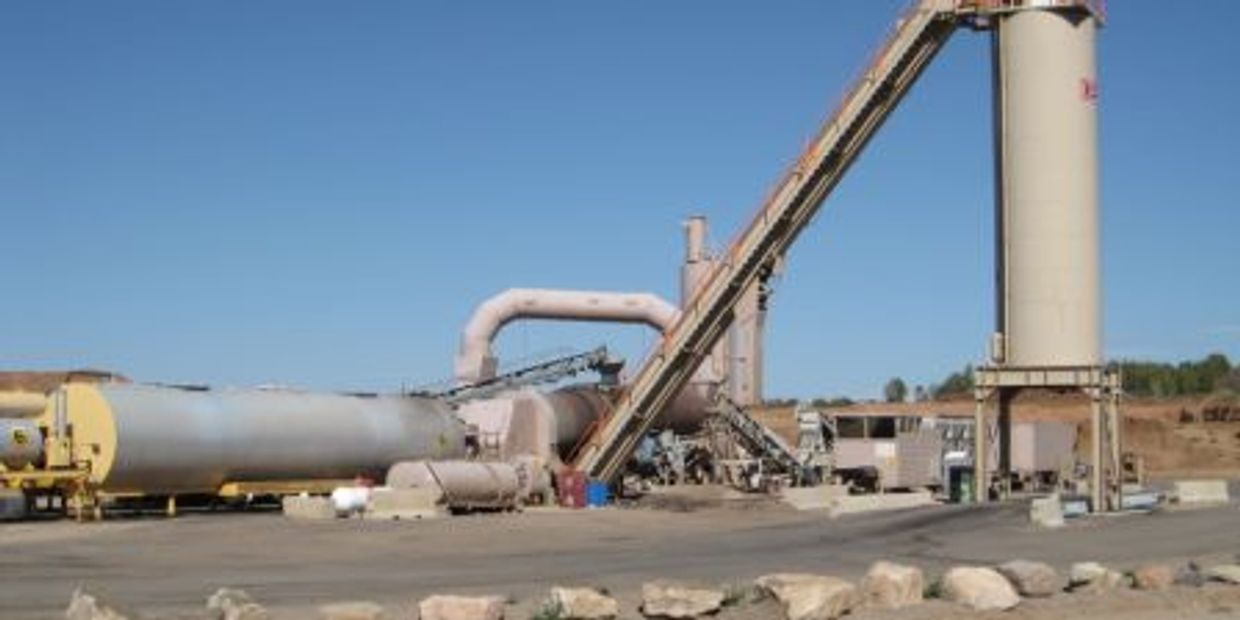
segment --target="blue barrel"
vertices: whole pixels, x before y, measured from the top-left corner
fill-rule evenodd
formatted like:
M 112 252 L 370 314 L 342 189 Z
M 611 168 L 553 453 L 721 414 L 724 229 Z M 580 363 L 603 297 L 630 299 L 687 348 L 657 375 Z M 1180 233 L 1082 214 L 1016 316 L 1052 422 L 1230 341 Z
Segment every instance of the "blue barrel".
M 586 493 L 586 505 L 589 507 L 601 507 L 606 505 L 609 501 L 609 488 L 607 482 L 597 481 L 591 481 L 587 484 Z

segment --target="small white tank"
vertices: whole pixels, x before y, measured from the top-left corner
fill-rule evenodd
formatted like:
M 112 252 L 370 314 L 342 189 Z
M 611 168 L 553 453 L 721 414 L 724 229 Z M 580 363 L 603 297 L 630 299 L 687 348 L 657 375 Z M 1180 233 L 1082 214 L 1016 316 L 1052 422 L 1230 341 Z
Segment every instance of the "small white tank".
M 37 424 L 33 420 L 17 419 L 6 419 L 0 418 L 0 464 L 11 470 L 21 469 L 29 465 L 37 463 L 41 459 L 43 452 L 43 440 Z

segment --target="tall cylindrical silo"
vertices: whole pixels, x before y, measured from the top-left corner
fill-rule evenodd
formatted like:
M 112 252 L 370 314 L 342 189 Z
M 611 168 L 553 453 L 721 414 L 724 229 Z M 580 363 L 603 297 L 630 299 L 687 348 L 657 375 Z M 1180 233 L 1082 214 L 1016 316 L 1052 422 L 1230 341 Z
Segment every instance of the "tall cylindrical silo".
M 1101 364 L 1099 251 L 1099 208 L 1097 131 L 1096 18 L 1086 10 L 1044 7 L 1021 10 L 1001 17 L 994 36 L 998 165 L 998 331 L 1004 335 L 996 360 L 1012 366 L 1054 367 Z

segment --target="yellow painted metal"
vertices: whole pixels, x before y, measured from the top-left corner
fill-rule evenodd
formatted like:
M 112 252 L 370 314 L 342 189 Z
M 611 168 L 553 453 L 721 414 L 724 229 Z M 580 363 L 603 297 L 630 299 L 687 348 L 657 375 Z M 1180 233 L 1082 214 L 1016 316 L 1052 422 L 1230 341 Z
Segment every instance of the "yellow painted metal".
M 98 485 L 105 481 L 115 462 L 117 447 L 116 427 L 110 406 L 94 385 L 79 383 L 68 383 L 46 400 L 45 411 L 36 419 L 40 426 L 48 429 L 46 452 L 46 475 L 49 480 L 56 479 L 59 471 L 86 471 L 88 484 Z M 56 434 L 58 408 L 64 412 L 68 428 L 72 429 L 71 435 L 62 437 Z
M 326 494 L 338 487 L 356 485 L 355 480 L 339 479 L 322 479 L 320 480 L 291 480 L 228 482 L 221 486 L 217 493 L 221 497 L 228 498 L 243 497 L 249 495 L 295 495 L 303 493 L 314 494 Z
M 96 497 L 135 496 L 165 497 L 180 494 L 221 494 L 227 496 L 324 492 L 351 481 L 353 476 L 384 471 L 390 462 L 412 459 L 460 457 L 464 450 L 464 426 L 443 403 L 431 399 L 390 396 L 371 397 L 270 390 L 198 390 L 154 386 L 68 383 L 51 392 L 40 415 L 29 420 L 45 430 L 43 470 L 25 469 L 19 474 L 0 468 L 0 486 L 18 486 L 29 489 L 59 489 L 64 495 L 78 494 L 80 486 Z

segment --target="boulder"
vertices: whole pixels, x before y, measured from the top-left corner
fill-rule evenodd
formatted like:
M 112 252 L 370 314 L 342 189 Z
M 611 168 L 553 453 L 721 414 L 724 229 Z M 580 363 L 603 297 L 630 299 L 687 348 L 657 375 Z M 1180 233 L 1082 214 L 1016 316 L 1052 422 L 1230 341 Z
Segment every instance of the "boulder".
M 1072 565 L 1069 577 L 1069 589 L 1074 592 L 1100 593 L 1124 587 L 1127 581 L 1124 575 L 1095 562 L 1080 562 Z
M 72 594 L 70 603 L 65 614 L 66 620 L 128 620 L 129 616 L 124 613 L 101 601 L 97 597 L 86 592 L 78 587 Z
M 1200 566 L 1194 562 L 1190 562 L 1180 567 L 1175 576 L 1174 584 L 1189 587 L 1201 587 L 1206 583 L 1207 579 L 1202 573 Z
M 976 610 L 1006 610 L 1018 605 L 1021 599 L 1012 585 L 1003 575 L 992 569 L 980 567 L 955 567 L 944 573 L 941 586 L 943 599 L 964 605 Z
M 924 579 L 922 571 L 915 567 L 902 565 L 884 561 L 880 561 L 873 564 L 860 584 L 861 598 L 865 605 L 878 608 L 895 609 L 917 604 L 923 601 Z
M 388 620 L 389 616 L 385 612 L 382 606 L 372 602 L 357 601 L 359 602 L 346 602 L 329 604 L 319 607 L 319 611 L 323 620 Z
M 245 591 L 232 588 L 221 588 L 208 597 L 206 604 L 209 616 L 217 620 L 269 620 L 270 614 Z
M 419 616 L 421 620 L 502 620 L 504 616 L 504 610 L 505 600 L 500 597 L 491 596 L 479 597 L 471 597 L 448 595 L 434 595 L 419 601 Z
M 1136 589 L 1150 591 L 1159 591 L 1168 589 L 1175 581 L 1176 576 L 1171 567 L 1161 564 L 1145 564 L 1135 569 L 1133 573 L 1133 585 Z
M 1000 565 L 995 569 L 1009 581 L 1020 595 L 1026 597 L 1049 597 L 1064 589 L 1064 582 L 1054 568 L 1045 563 L 1018 559 Z
M 1236 585 L 1240 584 L 1240 565 L 1218 565 L 1205 570 L 1203 576 L 1208 580 Z
M 809 574 L 781 573 L 761 577 L 755 582 L 759 587 L 771 593 L 783 606 L 787 620 L 829 620 L 837 618 L 850 611 L 856 603 L 857 591 L 853 584 L 838 578 Z
M 721 608 L 725 595 L 721 589 L 699 586 L 665 580 L 643 583 L 642 590 L 642 612 L 646 617 L 691 618 L 716 612 Z
M 619 607 L 616 600 L 593 588 L 580 588 L 552 587 L 549 599 L 550 605 L 559 612 L 559 617 L 568 620 L 608 620 L 617 616 L 619 612 Z

